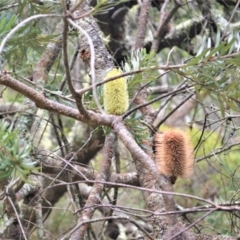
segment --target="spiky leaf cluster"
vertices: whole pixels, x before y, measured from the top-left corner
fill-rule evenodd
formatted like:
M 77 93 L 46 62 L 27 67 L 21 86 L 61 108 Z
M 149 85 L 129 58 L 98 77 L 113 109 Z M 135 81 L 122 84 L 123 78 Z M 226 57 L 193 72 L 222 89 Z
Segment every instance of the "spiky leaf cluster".
M 47 29 L 45 29 L 45 22 L 49 18 L 43 19 L 36 19 L 24 25 L 17 31 L 8 39 L 0 56 L 1 64 L 8 62 L 8 66 L 3 66 L 8 69 L 12 69 L 16 71 L 17 68 L 26 70 L 26 67 L 28 64 L 30 72 L 31 63 L 38 54 L 42 52 L 47 43 L 57 36 L 46 33 Z M 20 5 L 15 3 L 11 8 L 10 0 L 5 6 L 0 7 L 0 44 L 9 32 L 25 19 L 35 14 L 42 13 L 51 13 L 51 6 L 48 4 L 41 5 L 37 4 L 33 1 L 23 0 Z
M 138 50 L 132 53 L 131 55 L 124 64 L 123 67 L 123 71 L 126 72 L 136 71 L 137 70 L 144 69 L 141 73 L 135 74 L 128 77 L 128 84 L 129 94 L 131 98 L 134 94 L 135 94 L 139 87 L 139 84 L 144 83 L 155 81 L 158 75 L 158 71 L 150 69 L 150 67 L 157 66 L 157 64 L 156 57 L 154 52 L 147 53 L 145 49 L 138 49 Z
M 7 126 L 6 122 L 1 122 L 0 125 L 0 180 L 4 180 L 11 176 L 14 172 L 24 180 L 26 180 L 27 175 L 29 175 L 31 171 L 36 169 L 35 165 L 36 163 L 31 160 L 30 155 L 31 149 L 32 149 L 30 144 L 25 146 L 26 147 L 21 147 L 19 133 L 17 130 L 12 130 L 12 127 Z
M 107 13 L 113 8 L 117 5 L 128 1 L 129 0 L 122 0 L 118 1 L 110 0 L 97 0 L 96 3 L 95 7 L 94 5 L 94 10 L 93 14 L 105 14 Z
M 204 48 L 199 52 L 197 56 L 188 61 L 185 67 L 181 70 L 176 70 L 182 76 L 186 76 L 192 83 L 195 87 L 196 93 L 201 102 L 206 96 L 211 97 L 212 103 L 217 102 L 220 106 L 220 110 L 224 116 L 225 109 L 229 108 L 235 111 L 239 111 L 239 102 L 240 98 L 238 81 L 240 76 L 239 65 L 240 67 L 240 60 L 239 62 L 240 54 L 238 53 L 234 53 L 237 49 L 240 42 L 240 35 L 234 35 L 229 39 L 224 42 L 219 43 L 216 47 L 212 48 Z M 210 42 L 209 38 L 207 41 Z
M 147 127 L 141 119 L 142 119 L 142 115 L 138 115 L 134 114 L 132 117 L 125 120 L 126 125 L 128 129 L 131 133 L 133 135 L 134 139 L 138 144 L 140 147 L 144 149 L 145 147 L 146 146 L 144 141 L 146 141 L 150 140 L 149 131 L 148 127 Z M 147 150 L 146 148 L 145 150 Z

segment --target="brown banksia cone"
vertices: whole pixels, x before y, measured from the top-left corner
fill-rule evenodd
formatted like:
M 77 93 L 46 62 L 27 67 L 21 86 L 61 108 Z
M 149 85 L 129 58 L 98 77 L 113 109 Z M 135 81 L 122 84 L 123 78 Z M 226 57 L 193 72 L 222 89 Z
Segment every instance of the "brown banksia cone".
M 171 129 L 164 132 L 156 132 L 154 139 L 154 144 L 156 159 L 156 163 L 159 173 L 160 173 L 170 178 L 173 185 L 177 177 L 181 177 L 185 178 L 191 176 L 193 173 L 194 163 L 193 150 L 191 142 L 187 134 L 180 130 L 176 129 Z

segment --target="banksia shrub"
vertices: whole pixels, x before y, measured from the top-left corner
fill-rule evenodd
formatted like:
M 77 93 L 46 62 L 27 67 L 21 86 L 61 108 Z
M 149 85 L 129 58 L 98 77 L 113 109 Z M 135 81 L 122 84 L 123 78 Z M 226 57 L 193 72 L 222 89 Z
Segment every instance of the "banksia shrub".
M 154 139 L 154 144 L 156 156 L 156 162 L 159 172 L 164 175 L 170 178 L 173 184 L 177 177 L 188 177 L 192 175 L 193 171 L 194 164 L 193 149 L 190 141 L 186 133 L 176 129 L 171 129 L 164 132 L 156 132 Z
M 121 115 L 126 112 L 129 106 L 129 99 L 128 95 L 127 82 L 125 77 L 121 77 L 117 79 L 106 83 L 105 83 L 103 87 L 103 95 L 104 107 L 105 111 L 109 114 L 117 115 Z M 122 74 L 122 70 L 115 68 L 114 68 L 108 72 L 105 77 L 105 79 L 116 76 Z
M 37 170 L 36 163 L 37 162 L 33 162 L 30 156 L 32 148 L 30 143 L 24 147 L 20 147 L 21 145 L 21 140 L 19 136 L 19 132 L 16 130 L 12 130 L 12 127 L 6 122 L 0 121 L 0 182 L 1 182 L 9 178 L 14 172 L 18 176 L 22 178 L 22 180 L 27 181 L 27 177 L 31 172 L 33 170 Z

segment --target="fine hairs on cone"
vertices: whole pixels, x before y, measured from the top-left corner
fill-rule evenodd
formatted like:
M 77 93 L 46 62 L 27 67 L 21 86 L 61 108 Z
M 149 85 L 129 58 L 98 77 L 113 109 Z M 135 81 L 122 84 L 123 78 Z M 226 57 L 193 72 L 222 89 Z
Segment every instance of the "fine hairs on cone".
M 109 82 L 108 82 L 103 85 L 103 95 L 104 107 L 105 111 L 109 114 L 117 115 L 121 115 L 126 112 L 129 106 L 129 99 L 128 92 L 127 81 L 125 77 L 121 77 L 117 79 Z M 121 70 L 116 68 L 114 68 L 108 72 L 105 77 L 105 79 L 112 77 L 123 74 Z
M 187 134 L 180 130 L 176 129 L 172 129 L 162 132 L 156 132 L 154 139 L 154 143 L 156 158 L 156 162 L 158 170 L 160 173 L 171 178 L 176 179 L 178 176 L 183 178 L 191 176 L 193 173 L 194 163 L 193 150 L 192 145 L 189 138 L 188 138 Z

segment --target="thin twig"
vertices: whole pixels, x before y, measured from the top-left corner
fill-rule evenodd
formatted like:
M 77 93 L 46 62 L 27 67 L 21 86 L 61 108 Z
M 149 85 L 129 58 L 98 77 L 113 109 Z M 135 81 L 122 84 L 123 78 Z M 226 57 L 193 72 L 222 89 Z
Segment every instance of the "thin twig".
M 79 0 L 74 6 L 70 8 L 70 12 L 73 12 L 80 7 L 84 0 Z
M 179 93 L 180 92 L 184 90 L 186 90 L 186 86 L 183 87 L 178 89 L 163 95 L 155 98 L 152 100 L 143 104 L 139 105 L 134 108 L 131 109 L 122 116 L 123 120 L 124 119 L 132 113 L 141 108 L 151 104 L 157 101 L 173 94 Z
M 157 127 L 158 125 L 157 118 L 161 110 L 166 106 L 169 101 L 170 103 L 170 100 L 177 94 L 172 94 L 174 95 L 170 95 L 161 105 L 157 111 L 156 118 L 156 122 L 153 122 L 153 125 L 155 128 L 159 128 Z M 172 89 L 178 89 L 182 87 L 183 86 L 190 87 L 192 86 L 188 86 L 184 84 L 188 81 L 186 80 L 184 81 L 174 88 Z
M 184 99 L 174 108 L 157 124 L 157 128 L 159 128 L 162 124 L 163 123 L 176 111 L 185 103 L 196 94 L 194 93 L 192 93 Z
M 64 63 L 66 79 L 68 84 L 69 89 L 74 98 L 76 98 L 76 92 L 72 83 L 70 71 L 69 67 L 68 58 L 67 44 L 68 34 L 68 22 L 66 18 L 64 19 L 63 36 L 63 41 L 62 39 L 63 47 L 63 53 Z M 66 1 L 62 0 L 62 5 L 66 15 L 66 9 L 65 2 Z
M 129 218 L 129 222 L 136 226 L 137 228 L 138 229 L 144 233 L 149 239 L 153 240 L 156 238 L 154 238 L 141 226 L 135 221 L 134 221 L 130 219 Z
M 120 168 L 120 162 L 121 164 L 120 159 L 119 148 L 118 139 L 116 139 L 115 143 L 115 147 L 114 151 L 115 155 L 115 162 L 116 174 L 119 174 L 121 169 Z M 113 197 L 112 205 L 116 205 L 115 206 L 117 205 L 118 192 L 119 188 L 114 188 L 114 192 Z M 110 216 L 113 215 L 113 209 L 111 209 Z
M 0 12 L 3 11 L 10 9 L 14 8 L 12 7 L 17 7 L 18 5 L 18 3 L 14 3 L 16 4 L 12 4 L 4 7 L 0 9 Z
M 115 186 L 120 187 L 133 189 L 141 191 L 145 191 L 153 193 L 164 194 L 172 195 L 181 197 L 186 198 L 188 198 L 196 200 L 200 202 L 204 202 L 216 208 L 218 208 L 218 211 L 229 211 L 230 209 L 231 208 L 222 207 L 219 205 L 209 200 L 199 197 L 187 194 L 180 193 L 171 191 L 164 191 L 148 188 L 141 187 L 128 185 L 128 184 L 115 183 L 106 181 L 90 180 L 86 180 L 82 181 L 77 181 L 70 183 L 66 183 L 66 182 L 53 185 L 55 186 L 50 186 L 45 189 L 44 191 L 46 191 L 48 189 L 58 186 L 65 186 L 69 184 L 82 183 L 90 183 L 92 184 L 97 183 L 108 186 Z M 237 205 L 238 206 L 233 209 L 232 207 L 231 210 L 235 211 L 240 210 L 239 206 Z M 161 215 L 166 213 L 156 213 Z M 174 213 L 169 213 L 172 214 Z
M 6 187 L 6 194 L 8 195 L 7 198 L 10 203 L 13 210 L 16 218 L 18 221 L 18 223 L 20 227 L 22 233 L 25 240 L 27 240 L 27 239 L 24 228 L 23 229 L 22 223 L 19 216 L 19 211 L 16 209 L 20 207 L 19 206 L 15 206 L 15 204 L 12 199 L 11 196 L 11 194 L 9 194 L 9 191 L 14 191 L 8 188 L 10 187 Z
M 181 63 L 181 65 L 157 66 L 155 66 L 145 67 L 138 70 L 131 71 L 117 75 L 113 77 L 105 79 L 101 81 L 91 85 L 83 89 L 76 91 L 80 94 L 82 94 L 88 91 L 93 89 L 95 87 L 102 85 L 106 83 L 122 77 L 128 76 L 144 72 L 155 70 L 165 70 L 167 71 L 175 69 L 187 67 L 187 65 L 186 64 L 182 65 Z
M 82 101 L 82 95 L 77 93 L 72 83 L 69 65 L 68 58 L 67 44 L 68 32 L 68 20 L 71 20 L 66 18 L 64 19 L 63 38 L 63 49 L 64 63 L 66 78 L 68 85 L 70 91 L 74 98 L 75 98 L 77 106 L 81 114 L 87 118 L 88 118 L 89 114 L 87 110 L 85 108 Z M 62 0 L 62 5 L 66 16 L 67 12 L 64 0 Z
M 93 223 L 101 221 L 114 220 L 124 220 L 128 221 L 129 219 L 129 217 L 122 217 L 113 216 L 109 217 L 103 217 L 95 219 L 87 220 L 85 220 L 81 222 L 72 229 L 64 236 L 59 240 L 65 240 L 69 239 L 70 236 L 79 229 L 82 225 L 86 224 Z
M 39 92 L 15 79 L 8 75 L 0 74 L 0 84 L 7 86 L 21 93 L 31 100 L 36 103 L 37 107 L 59 113 L 66 116 L 74 118 L 74 119 L 82 121 L 92 125 L 98 122 L 98 124 L 106 125 L 110 126 L 112 124 L 112 120 L 113 116 L 104 114 L 99 114 L 92 112 L 94 111 L 89 111 L 91 116 L 90 119 L 87 119 L 80 114 L 78 110 L 48 99 L 40 92 Z
M 168 27 L 167 25 L 173 16 L 176 12 L 181 6 L 182 5 L 180 1 L 181 0 L 174 0 L 174 6 L 169 13 L 166 14 L 166 10 L 165 10 L 170 1 L 171 0 L 165 0 L 161 10 L 160 17 L 159 25 L 154 35 L 154 39 L 153 44 L 151 50 L 153 50 L 156 52 L 158 51 L 159 43 L 161 39 L 162 35 L 164 31 Z
M 87 38 L 91 53 L 90 59 L 91 77 L 92 82 L 93 86 L 95 86 L 96 79 L 95 68 L 95 53 L 94 46 L 92 40 L 87 32 L 82 28 L 70 19 L 67 19 L 68 22 L 75 27 L 81 32 L 83 33 L 86 38 Z M 94 87 L 93 88 L 93 97 L 96 104 L 100 113 L 104 113 L 104 112 L 99 102 L 97 95 L 96 87 Z
M 232 144 L 224 148 L 218 150 L 209 154 L 209 155 L 197 158 L 196 161 L 196 162 L 200 162 L 201 161 L 212 157 L 216 155 L 218 155 L 222 153 L 227 151 L 228 150 L 229 150 L 234 147 L 240 145 L 240 142 L 238 142 L 233 144 Z
M 11 30 L 4 38 L 1 42 L 0 49 L 0 56 L 2 52 L 6 43 L 12 36 L 15 32 L 16 32 L 22 27 L 29 22 L 36 19 L 41 18 L 45 18 L 52 17 L 61 18 L 65 17 L 63 15 L 53 14 L 37 14 L 39 15 L 35 15 L 28 18 L 24 20 Z
M 174 238 L 180 235 L 180 234 L 186 231 L 192 227 L 205 218 L 209 215 L 213 213 L 213 211 L 214 213 L 216 209 L 214 209 L 210 211 L 205 214 L 201 217 L 199 218 L 187 227 L 185 228 L 181 231 L 177 233 L 173 236 L 172 236 L 167 240 L 171 240 L 176 239 Z
M 234 16 L 234 14 L 236 14 L 238 7 L 240 3 L 240 0 L 238 0 L 238 1 L 233 10 L 229 20 L 228 23 L 228 24 L 225 29 L 225 31 L 223 34 L 222 32 L 221 42 L 223 40 L 226 35 L 227 30 L 228 31 L 229 31 L 229 27 L 232 19 Z
M 53 128 L 54 133 L 59 147 L 61 152 L 62 157 L 66 155 L 68 153 L 64 153 L 63 145 L 62 144 L 58 130 L 58 127 L 57 129 L 53 114 L 50 112 L 49 115 Z
M 110 175 L 110 171 L 111 163 L 113 155 L 113 147 L 115 140 L 115 135 L 114 133 L 110 133 L 105 139 L 105 143 L 103 149 L 103 155 L 101 164 L 99 172 L 96 177 L 96 180 L 100 180 L 100 181 L 109 179 Z M 103 184 L 95 183 L 90 193 L 87 201 L 85 205 L 85 208 L 89 208 L 83 210 L 81 216 L 78 220 L 78 224 L 80 224 L 87 219 L 89 220 L 92 218 L 95 208 L 93 208 L 94 204 L 98 204 L 100 200 L 100 195 L 104 187 L 104 185 Z M 83 239 L 83 238 L 88 227 L 88 224 L 85 224 L 79 228 L 71 237 L 70 239 L 72 240 L 79 239 Z
M 70 70 L 72 70 L 78 55 L 79 51 L 79 45 L 77 45 L 77 48 L 76 46 L 75 51 L 70 62 Z M 65 74 L 59 88 L 60 91 L 62 91 L 65 85 L 66 81 L 66 74 Z
M 38 194 L 36 194 L 37 198 L 36 211 L 36 219 L 37 229 L 38 239 L 41 240 L 46 239 L 45 236 L 45 231 L 43 230 L 44 228 L 43 221 L 42 204 L 42 195 Z M 42 185 L 40 189 L 39 188 L 40 192 L 42 189 Z

